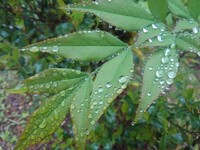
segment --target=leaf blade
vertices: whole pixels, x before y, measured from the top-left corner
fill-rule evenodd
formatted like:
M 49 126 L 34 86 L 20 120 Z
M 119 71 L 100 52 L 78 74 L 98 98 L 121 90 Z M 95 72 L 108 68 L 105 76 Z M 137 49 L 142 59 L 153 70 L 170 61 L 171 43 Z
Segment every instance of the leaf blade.
M 200 17 L 200 11 L 199 7 L 200 5 L 200 1 L 196 0 L 188 0 L 188 8 L 191 14 L 194 19 L 198 20 L 198 17 Z
M 141 29 L 141 28 L 151 24 L 154 22 L 153 17 L 149 14 L 142 8 L 131 0 L 126 0 L 126 2 L 123 1 L 125 0 L 114 0 L 110 1 L 105 0 L 101 1 L 97 1 L 93 3 L 76 5 L 70 5 L 65 9 L 69 10 L 73 10 L 86 12 L 93 13 L 105 21 L 119 28 L 130 31 L 135 31 Z M 126 25 L 125 23 L 126 21 Z
M 98 61 L 104 59 L 117 53 L 127 46 L 127 44 L 126 44 L 114 36 L 106 32 L 100 31 L 81 31 L 75 33 L 51 39 L 31 45 L 30 45 L 22 49 L 25 50 L 29 50 L 33 52 L 41 51 L 44 52 L 51 53 L 62 56 L 62 57 L 83 61 Z
M 165 22 L 165 19 L 168 12 L 168 0 L 155 0 L 157 1 L 153 0 L 148 0 L 148 6 L 150 10 L 154 17 L 155 17 L 164 22 Z
M 148 61 L 145 67 L 143 78 L 143 84 L 142 89 L 141 100 L 138 107 L 135 119 L 134 119 L 136 123 L 141 116 L 147 109 L 159 96 L 162 92 L 164 92 L 167 87 L 173 83 L 173 80 L 176 76 L 179 64 L 178 59 L 177 52 L 175 49 L 171 49 L 167 48 L 168 49 L 156 51 L 151 57 Z
M 133 65 L 133 60 L 131 51 L 130 49 L 124 51 L 120 54 L 111 60 L 107 62 L 103 65 L 102 66 L 97 75 L 93 85 L 93 91 L 91 95 L 91 100 L 90 104 L 89 111 L 90 112 L 88 116 L 89 120 L 89 124 L 88 129 L 90 131 L 97 121 L 101 116 L 103 113 L 111 103 L 126 87 L 131 77 Z M 114 65 L 115 67 L 112 66 Z

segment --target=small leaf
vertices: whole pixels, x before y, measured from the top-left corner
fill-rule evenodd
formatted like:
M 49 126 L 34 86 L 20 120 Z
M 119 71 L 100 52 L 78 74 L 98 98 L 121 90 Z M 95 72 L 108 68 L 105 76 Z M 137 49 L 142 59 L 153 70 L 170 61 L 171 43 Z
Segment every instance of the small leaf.
M 39 143 L 44 139 L 56 131 L 56 130 L 61 124 L 64 120 L 68 112 L 71 101 L 75 95 L 77 89 L 81 87 L 81 82 L 78 84 L 71 87 L 73 88 L 66 89 L 53 96 L 49 99 L 46 100 L 36 111 L 32 113 L 31 117 L 20 138 L 15 148 L 17 150 L 25 149 L 37 143 Z M 85 79 L 81 80 L 84 81 Z
M 198 19 L 200 16 L 200 11 L 199 7 L 200 5 L 200 1 L 198 0 L 188 0 L 188 8 L 191 14 L 194 19 L 198 20 Z
M 174 32 L 182 32 L 183 30 L 197 28 L 199 26 L 198 22 L 194 21 L 196 20 L 190 19 L 192 20 L 180 20 L 178 21 L 174 30 Z
M 187 33 L 179 34 L 175 40 L 175 42 L 177 46 L 180 50 L 188 51 L 197 53 L 200 52 L 200 36 L 198 35 L 193 34 L 186 32 Z
M 85 149 L 86 141 L 86 139 L 89 133 L 87 129 L 88 125 L 89 104 L 90 100 L 90 95 L 92 91 L 92 82 L 91 78 L 87 78 L 87 79 L 81 86 L 77 91 L 70 106 L 71 117 L 73 122 L 73 124 L 74 134 L 78 149 L 82 150 Z
M 176 76 L 179 65 L 177 51 L 174 49 L 170 48 L 166 48 L 166 49 L 159 50 L 151 56 L 147 63 L 145 67 L 143 78 L 143 82 L 142 89 L 141 99 L 137 112 L 135 119 L 136 122 L 146 110 L 159 96 L 162 92 L 165 92 L 166 88 L 168 88 L 173 82 L 173 80 Z
M 119 28 L 130 31 L 134 31 L 139 30 L 146 26 L 151 24 L 154 23 L 153 17 L 147 12 L 142 8 L 131 0 L 103 0 L 99 1 L 96 1 L 92 3 L 85 4 L 67 5 L 69 6 L 65 8 L 68 10 L 73 10 L 86 12 L 93 13 L 104 20 L 105 21 Z
M 104 112 L 111 103 L 126 87 L 131 77 L 133 69 L 133 61 L 132 54 L 130 49 L 126 50 L 125 50 L 117 56 L 104 64 L 102 66 L 97 75 L 93 85 L 93 91 L 91 95 L 91 99 L 88 118 L 89 118 L 89 131 L 92 128 Z
M 191 17 L 191 16 L 188 10 L 183 4 L 181 1 L 182 0 L 168 0 L 169 6 L 170 11 L 175 14 L 181 17 L 182 17 L 190 19 Z
M 62 56 L 66 58 L 67 58 L 84 61 L 98 61 L 104 59 L 117 53 L 121 51 L 121 49 L 122 49 L 128 45 L 124 43 L 114 36 L 106 32 L 100 31 L 81 31 L 72 34 L 66 35 L 51 39 L 31 45 L 28 46 L 22 49 L 23 51 L 25 50 L 29 50 L 33 52 L 41 51 L 44 52 L 51 53 Z
M 9 92 L 16 93 L 22 93 L 26 92 L 33 93 L 49 93 L 54 94 L 59 92 L 65 89 L 69 88 L 73 85 L 79 82 L 83 77 L 84 79 L 87 74 L 81 72 L 76 70 L 70 69 L 66 69 L 50 68 L 52 69 L 48 69 L 29 78 L 23 81 L 23 84 L 20 85 L 15 88 L 16 89 L 9 90 Z
M 168 12 L 168 0 L 148 0 L 148 6 L 151 12 L 155 18 L 157 18 L 162 21 L 165 22 L 165 19 Z

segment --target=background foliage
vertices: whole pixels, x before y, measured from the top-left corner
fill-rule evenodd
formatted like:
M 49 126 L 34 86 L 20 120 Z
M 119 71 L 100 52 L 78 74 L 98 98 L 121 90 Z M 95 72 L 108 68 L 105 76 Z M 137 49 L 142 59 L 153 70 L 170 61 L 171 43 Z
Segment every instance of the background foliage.
M 34 43 L 52 37 L 80 30 L 99 29 L 109 32 L 117 36 L 123 41 L 132 44 L 135 34 L 118 30 L 90 14 L 84 14 L 79 12 L 67 13 L 65 11 L 58 9 L 65 2 L 66 4 L 80 2 L 80 0 L 57 1 L 53 0 L 43 1 L 34 1 L 20 0 L 16 1 L 8 0 L 3 0 L 0 4 L 0 58 L 0 103 L 0 118 L 1 122 L 0 129 L 0 149 L 11 149 L 15 145 L 17 138 L 21 132 L 30 113 L 34 111 L 44 99 L 47 95 L 40 96 L 36 95 L 24 95 L 22 96 L 6 93 L 5 89 L 12 87 L 21 80 L 45 69 L 54 67 L 67 68 L 72 68 L 87 72 L 99 66 L 103 62 L 95 63 L 86 63 L 60 58 L 62 57 L 41 53 L 19 52 L 18 49 L 28 44 Z M 147 112 L 143 115 L 142 122 L 133 126 L 132 123 L 138 103 L 140 92 L 141 74 L 146 59 L 153 50 L 151 49 L 132 49 L 136 54 L 134 61 L 136 69 L 135 74 L 128 87 L 115 101 L 101 118 L 95 129 L 90 136 L 87 146 L 87 150 L 104 149 L 177 149 L 199 149 L 200 133 L 200 120 L 199 116 L 200 112 L 200 81 L 199 73 L 200 67 L 199 57 L 195 54 L 185 52 L 181 54 L 181 63 L 180 70 L 174 84 L 166 95 L 162 95 L 157 102 L 151 106 Z M 74 149 L 73 136 L 71 124 L 71 120 L 67 117 L 63 124 L 52 137 L 47 144 L 34 147 L 31 149 L 40 149 L 45 146 L 48 149 Z M 147 6 L 146 2 L 142 0 L 138 2 L 143 6 Z

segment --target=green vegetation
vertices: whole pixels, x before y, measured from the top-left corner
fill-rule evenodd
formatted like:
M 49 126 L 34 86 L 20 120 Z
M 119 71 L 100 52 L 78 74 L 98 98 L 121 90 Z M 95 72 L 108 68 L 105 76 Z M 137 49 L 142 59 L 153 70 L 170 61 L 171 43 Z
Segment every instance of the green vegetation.
M 28 2 L 21 0 L 16 2 L 10 1 L 4 1 L 0 4 L 1 10 L 0 49 L 1 87 L 0 109 L 3 110 L 0 117 L 3 125 L 0 136 L 2 143 L 1 149 L 11 148 L 15 145 L 16 150 L 31 148 L 35 149 L 43 147 L 50 149 L 121 149 L 199 149 L 200 132 L 200 93 L 199 58 L 200 54 L 199 47 L 200 31 L 199 24 L 200 12 L 198 8 L 198 2 L 191 0 L 184 1 L 162 0 L 155 1 L 151 0 L 144 1 L 122 0 L 80 1 L 76 0 L 68 1 L 59 0 L 55 1 L 40 1 Z M 9 75 L 15 75 L 11 78 L 17 82 L 10 82 Z M 12 104 L 17 103 L 20 98 L 20 106 Z M 20 95 L 8 93 L 28 93 Z M 17 129 L 17 133 L 13 133 L 12 129 Z M 17 88 L 11 88 L 18 83 Z M 18 101 L 13 101 L 12 95 Z M 12 109 L 17 113 L 12 113 Z M 17 141 L 20 132 L 21 134 Z

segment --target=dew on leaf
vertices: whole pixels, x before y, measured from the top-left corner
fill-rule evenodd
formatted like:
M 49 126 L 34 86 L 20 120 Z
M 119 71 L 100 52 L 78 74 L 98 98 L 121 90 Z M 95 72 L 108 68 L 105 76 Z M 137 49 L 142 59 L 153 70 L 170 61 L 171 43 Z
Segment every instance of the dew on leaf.
M 152 28 L 155 29 L 159 28 L 154 24 L 152 24 Z
M 152 39 L 148 39 L 149 43 L 152 43 L 153 42 Z
M 149 66 L 151 67 L 147 68 L 151 71 L 153 70 L 153 67 Z
M 156 70 L 156 75 L 159 79 L 160 78 L 164 76 L 164 72 L 162 70 L 158 70 L 157 72 Z
M 170 56 L 171 54 L 171 52 L 169 48 L 168 48 L 164 50 L 164 55 L 166 56 Z
M 158 35 L 157 38 L 159 42 L 163 42 L 162 36 L 160 35 Z
M 52 47 L 53 51 L 54 52 L 58 52 L 59 48 L 58 46 L 54 46 Z
M 160 60 L 163 61 L 161 62 L 165 64 L 169 62 L 169 58 L 168 57 L 164 57 Z
M 124 76 L 120 76 L 118 80 L 121 84 L 122 83 L 126 82 L 126 77 Z
M 30 49 L 31 52 L 38 52 L 39 50 L 40 49 L 36 46 L 32 46 Z
M 95 121 L 93 120 L 89 123 L 93 125 L 95 124 Z
M 45 118 L 39 126 L 39 128 L 43 129 L 44 128 L 45 128 L 47 124 L 46 120 Z
M 60 96 L 64 97 L 65 95 L 65 91 L 61 91 L 60 94 Z
M 149 97 L 152 95 L 149 91 L 147 94 L 148 98 Z
M 196 27 L 192 29 L 193 33 L 196 34 L 198 33 L 198 28 Z
M 176 72 L 172 71 L 168 72 L 168 76 L 171 80 L 172 79 L 176 77 Z
M 144 28 L 142 29 L 144 33 L 148 33 L 148 30 Z
M 73 104 L 71 104 L 70 106 L 70 110 L 71 108 L 72 110 L 75 109 L 75 105 Z
M 170 85 L 173 83 L 173 80 L 171 79 L 167 79 L 166 82 L 169 86 Z
M 109 81 L 108 83 L 107 81 L 106 86 L 108 88 L 112 87 L 112 85 Z
M 98 88 L 98 92 L 101 93 L 105 90 L 103 88 L 99 86 Z

